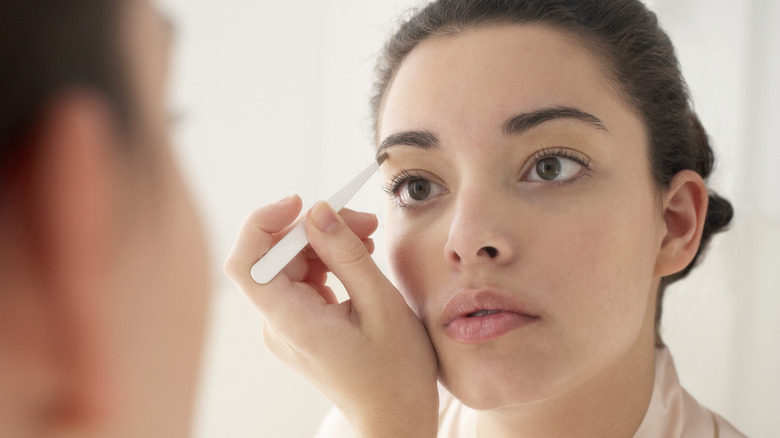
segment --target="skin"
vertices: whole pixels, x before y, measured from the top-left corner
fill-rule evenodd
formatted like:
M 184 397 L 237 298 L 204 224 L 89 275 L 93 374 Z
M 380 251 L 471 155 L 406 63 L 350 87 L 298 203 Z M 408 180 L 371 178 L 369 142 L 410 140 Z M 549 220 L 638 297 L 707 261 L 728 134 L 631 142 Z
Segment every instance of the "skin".
M 165 97 L 170 27 L 149 1 L 130 1 L 122 4 L 120 32 L 129 67 L 130 95 L 137 99 L 133 111 L 138 122 L 127 136 L 119 130 L 115 111 L 104 97 L 94 90 L 70 89 L 54 96 L 39 119 L 22 170 L 9 176 L 27 185 L 9 184 L 0 195 L 0 276 L 12 286 L 0 293 L 0 350 L 14 361 L 11 367 L 0 366 L 0 413 L 0 436 L 87 437 L 189 436 L 206 316 L 209 285 L 205 237 L 194 204 L 177 167 L 169 144 Z
M 435 437 L 437 421 L 436 358 L 422 323 L 409 308 L 395 288 L 369 257 L 374 245 L 368 237 L 377 227 L 375 215 L 344 210 L 337 214 L 325 203 L 319 203 L 306 213 L 306 230 L 310 246 L 292 260 L 282 272 L 265 285 L 256 284 L 249 274 L 253 263 L 289 230 L 301 209 L 301 199 L 294 196 L 256 210 L 247 217 L 224 266 L 227 275 L 263 315 L 263 339 L 268 349 L 293 369 L 305 376 L 335 403 L 348 419 L 359 437 Z M 340 304 L 326 283 L 327 272 L 333 272 L 345 286 L 351 298 Z
M 430 187 L 431 193 L 419 201 L 392 195 L 387 211 L 387 247 L 395 279 L 406 300 L 425 325 L 438 355 L 440 380 L 462 403 L 480 410 L 479 427 L 484 436 L 507 436 L 524 430 L 523 436 L 631 436 L 643 417 L 651 394 L 653 377 L 653 326 L 658 278 L 655 267 L 666 230 L 647 158 L 647 133 L 635 111 L 617 93 L 600 60 L 570 35 L 541 26 L 503 25 L 470 29 L 458 36 L 430 38 L 422 43 L 406 57 L 385 97 L 379 139 L 405 132 L 426 131 L 438 138 L 434 147 L 407 140 L 386 148 L 389 157 L 381 172 L 389 182 L 405 170 Z M 448 302 L 462 290 L 492 290 L 516 302 L 537 318 L 530 323 L 488 342 L 465 343 L 448 336 L 443 311 Z M 519 114 L 560 107 L 574 108 L 599 118 L 603 126 L 571 117 L 556 118 L 519 133 L 508 134 L 501 129 L 505 121 Z M 550 147 L 566 168 L 554 181 L 540 180 L 533 154 Z M 571 159 L 570 155 L 586 160 L 587 168 Z M 397 192 L 408 192 L 408 183 Z
M 641 422 L 651 395 L 653 379 L 653 328 L 655 293 L 660 278 L 683 269 L 692 259 L 699 244 L 707 202 L 706 188 L 699 174 L 682 170 L 664 190 L 654 188 L 646 158 L 646 130 L 634 111 L 616 94 L 601 62 L 572 36 L 539 26 L 483 26 L 454 36 L 430 38 L 415 48 L 402 63 L 384 99 L 379 122 L 379 148 L 389 156 L 380 169 L 389 186 L 404 170 L 431 190 L 420 205 L 401 207 L 410 197 L 393 197 L 389 200 L 386 225 L 389 256 L 398 289 L 386 279 L 370 258 L 370 235 L 376 225 L 374 217 L 345 210 L 338 215 L 322 202 L 305 214 L 310 246 L 267 285 L 256 284 L 249 274 L 252 264 L 291 228 L 302 207 L 297 196 L 258 209 L 245 220 L 224 270 L 264 316 L 264 343 L 280 359 L 312 381 L 344 414 L 359 437 L 435 437 L 437 432 L 437 378 L 463 403 L 478 409 L 481 436 L 631 436 Z M 485 291 L 518 303 L 529 315 L 525 324 L 491 339 L 466 343 L 447 336 L 442 311 L 456 293 Z M 523 113 L 566 106 L 590 114 L 592 118 L 560 117 L 508 134 L 502 127 L 507 119 Z M 545 147 L 570 153 L 561 162 L 565 182 L 551 183 L 534 178 L 534 154 Z M 329 270 L 340 279 L 351 298 L 339 304 L 324 281 Z M 589 163 L 587 168 L 567 159 L 573 156 Z

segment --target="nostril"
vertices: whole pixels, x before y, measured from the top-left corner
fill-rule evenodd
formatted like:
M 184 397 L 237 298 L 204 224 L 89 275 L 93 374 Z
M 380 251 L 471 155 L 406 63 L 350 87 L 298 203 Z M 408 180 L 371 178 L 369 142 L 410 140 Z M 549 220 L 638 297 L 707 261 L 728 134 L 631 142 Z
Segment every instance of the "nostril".
M 491 246 L 486 246 L 481 249 L 481 251 L 483 251 L 491 258 L 495 258 L 498 254 L 498 250 L 495 248 Z

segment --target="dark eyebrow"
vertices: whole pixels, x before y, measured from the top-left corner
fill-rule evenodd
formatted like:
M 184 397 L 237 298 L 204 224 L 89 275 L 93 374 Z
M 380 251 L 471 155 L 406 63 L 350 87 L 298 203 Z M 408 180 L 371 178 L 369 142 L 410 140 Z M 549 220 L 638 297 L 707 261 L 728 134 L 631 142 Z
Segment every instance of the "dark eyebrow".
M 440 147 L 440 143 L 438 137 L 432 132 L 428 130 L 411 130 L 391 134 L 384 139 L 379 146 L 376 153 L 377 157 L 381 156 L 384 151 L 385 150 L 393 146 L 402 145 L 413 146 L 425 150 L 435 149 Z
M 505 135 L 519 135 L 546 122 L 557 119 L 566 118 L 581 120 L 590 124 L 594 127 L 609 133 L 607 127 L 600 119 L 593 115 L 578 109 L 569 107 L 553 107 L 515 115 L 508 119 L 502 126 L 502 130 Z M 411 146 L 426 150 L 436 149 L 440 147 L 440 143 L 436 134 L 428 130 L 411 130 L 391 134 L 384 139 L 376 150 L 376 157 L 381 156 L 387 148 L 399 145 Z
M 590 124 L 596 128 L 610 133 L 606 126 L 600 119 L 593 115 L 578 109 L 569 107 L 555 107 L 553 108 L 547 108 L 526 113 L 518 114 L 508 119 L 502 126 L 502 130 L 505 135 L 519 135 L 546 122 L 557 119 L 566 118 L 581 120 Z

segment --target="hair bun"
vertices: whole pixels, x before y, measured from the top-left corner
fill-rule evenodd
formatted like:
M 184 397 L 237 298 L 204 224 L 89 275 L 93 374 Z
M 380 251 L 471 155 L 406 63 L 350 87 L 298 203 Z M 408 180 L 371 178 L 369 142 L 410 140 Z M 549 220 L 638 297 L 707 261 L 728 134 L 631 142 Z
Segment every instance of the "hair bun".
M 713 234 L 723 231 L 730 223 L 734 214 L 734 210 L 730 202 L 724 198 L 713 192 L 709 192 L 709 202 L 706 215 L 701 246 L 705 246 Z

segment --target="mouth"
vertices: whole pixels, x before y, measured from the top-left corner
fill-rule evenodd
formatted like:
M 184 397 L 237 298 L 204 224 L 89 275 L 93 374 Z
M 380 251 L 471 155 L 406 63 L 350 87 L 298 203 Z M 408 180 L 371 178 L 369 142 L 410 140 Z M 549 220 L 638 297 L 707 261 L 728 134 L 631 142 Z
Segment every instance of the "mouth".
M 470 313 L 465 316 L 469 318 L 475 317 L 479 317 L 486 316 L 499 313 L 502 311 L 500 310 L 487 310 L 483 309 Z
M 539 315 L 529 310 L 523 305 L 504 294 L 492 291 L 483 291 L 475 292 L 463 291 L 455 296 L 445 307 L 443 314 L 444 330 L 451 338 L 459 342 L 470 343 L 480 343 L 499 338 L 511 332 L 536 322 L 540 319 Z

